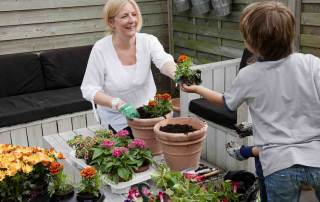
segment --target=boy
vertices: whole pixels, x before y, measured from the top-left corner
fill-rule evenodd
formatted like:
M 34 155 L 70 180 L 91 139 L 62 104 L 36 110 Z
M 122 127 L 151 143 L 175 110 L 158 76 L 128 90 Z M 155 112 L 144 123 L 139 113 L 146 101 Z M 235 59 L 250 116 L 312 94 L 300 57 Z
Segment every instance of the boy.
M 182 90 L 199 94 L 218 106 L 225 107 L 234 111 L 243 101 L 248 104 L 253 123 L 254 144 L 262 148 L 259 153 L 264 175 L 268 201 L 275 202 L 293 202 L 299 200 L 301 186 L 307 184 L 314 188 L 318 199 L 320 200 L 320 160 L 319 156 L 320 150 L 320 59 L 315 56 L 293 53 L 294 27 L 294 18 L 290 10 L 281 3 L 273 1 L 254 3 L 245 8 L 240 19 L 240 30 L 243 36 L 246 48 L 258 57 L 258 61 L 241 70 L 230 88 L 223 95 L 200 86 L 190 86 L 182 85 Z

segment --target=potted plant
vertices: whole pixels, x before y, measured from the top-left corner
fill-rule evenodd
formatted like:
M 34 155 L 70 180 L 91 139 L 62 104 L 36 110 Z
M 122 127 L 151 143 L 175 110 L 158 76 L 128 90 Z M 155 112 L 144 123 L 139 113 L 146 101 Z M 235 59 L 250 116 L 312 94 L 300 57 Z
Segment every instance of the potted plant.
M 189 57 L 185 55 L 180 55 L 177 60 L 177 66 L 175 74 L 175 82 L 184 84 L 191 85 L 193 84 L 198 85 L 202 82 L 201 79 L 201 71 L 199 70 L 193 70 L 190 68 L 192 64 L 192 59 Z
M 81 135 L 76 135 L 75 137 L 67 141 L 67 144 L 71 147 L 75 149 L 75 157 L 80 159 L 84 159 L 88 165 L 92 160 L 92 156 L 93 154 L 92 147 L 99 144 L 98 140 L 100 139 L 96 137 L 89 137 L 91 136 L 84 137 Z
M 128 124 L 131 128 L 133 132 L 134 137 L 140 139 L 144 140 L 147 148 L 151 149 L 153 155 L 158 155 L 162 153 L 160 146 L 157 141 L 153 129 L 154 125 L 160 121 L 166 118 L 172 117 L 172 112 L 171 95 L 167 93 L 162 94 L 157 94 L 154 98 L 154 100 L 150 100 L 148 104 L 141 107 L 137 109 L 140 115 L 140 118 L 135 118 L 132 120 L 127 120 Z
M 187 117 L 178 117 L 176 118 L 172 118 L 166 119 L 161 121 L 155 125 L 154 130 L 156 134 L 157 139 L 161 145 L 163 152 L 164 157 L 166 162 L 171 169 L 175 171 L 183 170 L 189 168 L 195 168 L 198 166 L 200 159 L 202 147 L 202 142 L 206 137 L 207 128 L 207 124 L 203 121 L 197 118 Z
M 239 194 L 235 193 L 232 188 L 232 185 L 230 181 L 211 181 L 206 184 L 201 184 L 193 182 L 189 179 L 185 178 L 181 172 L 173 172 L 167 165 L 161 164 L 157 167 L 157 171 L 152 177 L 152 179 L 158 188 L 165 191 L 162 195 L 166 194 L 170 199 L 170 201 L 208 201 L 217 202 L 238 201 Z
M 42 197 L 47 194 L 48 180 L 50 173 L 48 168 L 51 163 L 55 162 L 58 155 L 53 149 L 49 150 L 37 147 L 27 147 L 14 145 L 4 144 L 0 144 L 0 199 L 5 199 L 5 201 L 39 201 L 38 197 Z
M 201 15 L 206 13 L 210 11 L 210 0 L 191 0 L 193 8 L 192 6 L 192 12 L 193 12 L 198 15 Z
M 77 194 L 77 200 L 81 202 L 96 202 L 103 201 L 104 195 L 100 192 L 99 187 L 100 189 L 100 179 L 99 174 L 95 168 L 91 166 L 87 166 L 89 167 L 86 167 L 80 171 L 81 179 L 78 193 Z
M 62 164 L 58 162 L 54 162 L 50 164 L 49 170 L 51 174 L 49 178 L 49 182 L 48 191 L 52 201 L 58 201 L 72 197 L 74 193 L 74 188 L 67 180 L 67 176 L 64 174 L 63 169 L 63 164 Z
M 226 16 L 230 14 L 231 12 L 231 0 L 211 0 L 211 3 L 214 9 L 216 17 L 217 16 Z
M 129 151 L 129 155 L 133 158 L 135 163 L 136 163 L 134 170 L 137 173 L 142 172 L 147 170 L 154 161 L 152 157 L 152 155 L 151 150 L 146 148 L 145 146 L 145 142 L 143 140 L 139 139 L 135 139 L 128 145 Z

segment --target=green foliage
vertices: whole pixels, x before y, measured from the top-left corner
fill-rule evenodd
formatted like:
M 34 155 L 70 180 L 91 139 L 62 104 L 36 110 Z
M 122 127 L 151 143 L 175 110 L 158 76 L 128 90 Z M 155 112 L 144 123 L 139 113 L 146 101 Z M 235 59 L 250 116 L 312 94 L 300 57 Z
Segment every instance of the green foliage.
M 155 182 L 157 187 L 165 191 L 165 192 L 170 198 L 172 202 L 191 202 L 189 201 L 206 202 L 208 201 L 213 202 L 219 202 L 226 199 L 230 202 L 234 202 L 239 201 L 236 193 L 232 192 L 231 185 L 230 181 L 226 181 L 221 184 L 221 186 L 217 186 L 212 184 L 210 184 L 206 187 L 201 186 L 186 179 L 183 176 L 180 172 L 171 172 L 169 168 L 163 164 L 159 164 L 158 167 L 157 174 L 152 176 L 153 181 Z
M 79 192 L 77 193 L 90 193 L 95 196 L 98 197 L 100 192 L 99 189 L 101 185 L 100 177 L 100 173 L 98 172 L 96 175 L 91 178 L 82 177 L 81 180 L 79 187 L 78 186 Z
M 171 95 L 167 93 L 163 93 L 165 94 L 157 94 L 154 98 L 154 100 L 150 100 L 148 104 L 148 105 L 143 106 L 144 111 L 149 114 L 151 118 L 154 118 L 164 116 L 172 110 Z
M 33 193 L 32 189 L 35 187 L 39 185 L 45 185 L 48 183 L 48 179 L 49 173 L 48 169 L 40 163 L 36 165 L 35 165 L 33 169 L 33 171 L 28 174 L 21 172 L 16 173 L 14 176 L 7 176 L 4 180 L 0 181 L 0 202 L 15 202 L 26 201 L 30 199 L 33 195 L 38 193 Z
M 58 174 L 55 175 L 51 175 L 49 178 L 49 183 L 48 190 L 50 197 L 55 193 L 65 193 L 69 191 L 69 190 L 73 188 L 71 184 L 68 182 L 68 178 L 67 177 L 64 173 L 62 169 Z
M 181 83 L 189 85 L 195 84 L 198 85 L 202 82 L 201 79 L 201 71 L 199 70 L 193 70 L 190 68 L 192 64 L 192 59 L 189 57 L 185 55 L 180 55 L 177 62 L 177 66 L 175 74 L 175 82 L 177 83 Z

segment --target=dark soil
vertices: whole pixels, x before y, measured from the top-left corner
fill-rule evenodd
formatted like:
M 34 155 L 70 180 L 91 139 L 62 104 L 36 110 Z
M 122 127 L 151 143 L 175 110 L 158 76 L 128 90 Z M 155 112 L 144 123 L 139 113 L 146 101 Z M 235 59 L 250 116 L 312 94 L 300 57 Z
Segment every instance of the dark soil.
M 137 107 L 137 110 L 139 114 L 141 119 L 146 118 L 151 118 L 151 114 L 146 112 L 143 107 L 139 107 L 138 109 Z
M 168 124 L 168 125 L 160 127 L 160 131 L 170 133 L 185 133 L 185 134 L 187 133 L 196 131 L 196 129 L 195 129 L 191 126 L 186 124 L 180 125 L 182 124 Z
M 188 76 L 182 76 L 180 79 L 181 83 L 185 84 L 189 86 L 190 85 L 194 85 L 192 84 L 198 85 L 202 82 L 201 77 L 201 72 L 200 70 L 197 70 L 196 69 L 195 74 Z

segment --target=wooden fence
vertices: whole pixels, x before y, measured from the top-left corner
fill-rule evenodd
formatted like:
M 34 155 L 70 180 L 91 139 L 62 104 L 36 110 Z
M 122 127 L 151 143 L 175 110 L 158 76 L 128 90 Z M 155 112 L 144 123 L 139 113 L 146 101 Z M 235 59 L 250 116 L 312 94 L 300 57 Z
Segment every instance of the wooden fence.
M 241 56 L 244 47 L 242 38 L 239 29 L 239 20 L 240 14 L 244 7 L 255 0 L 232 0 L 232 13 L 225 17 L 216 17 L 214 11 L 201 15 L 197 15 L 189 11 L 179 13 L 173 10 L 172 23 L 173 30 L 172 34 L 174 50 L 175 57 L 182 53 L 187 54 L 194 58 L 197 64 L 225 60 L 232 58 L 237 58 Z M 296 31 L 297 33 L 296 38 L 297 50 L 300 50 L 305 53 L 312 53 L 320 58 L 320 0 L 280 0 L 285 4 L 293 11 L 298 25 Z
M 102 12 L 103 6 L 106 0 L 52 0 L 48 1 L 40 0 L 0 0 L 0 55 L 7 54 L 25 52 L 35 52 L 44 50 L 85 45 L 92 44 L 105 35 L 105 27 L 102 18 Z M 168 31 L 167 0 L 137 0 L 142 12 L 144 21 L 143 32 L 151 33 L 157 36 L 163 44 L 168 44 Z

